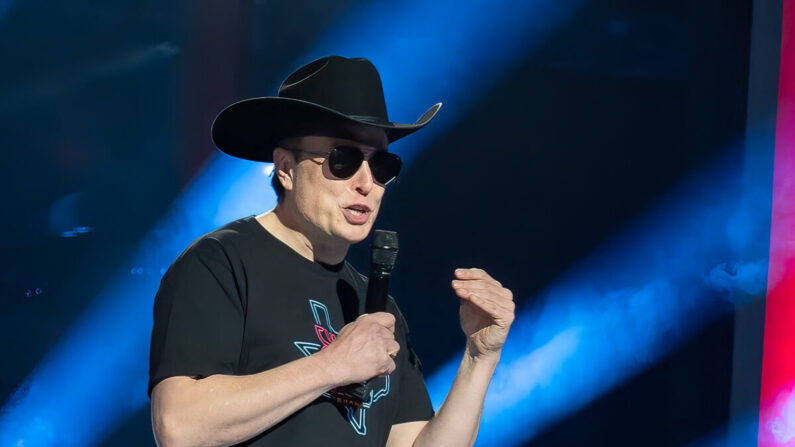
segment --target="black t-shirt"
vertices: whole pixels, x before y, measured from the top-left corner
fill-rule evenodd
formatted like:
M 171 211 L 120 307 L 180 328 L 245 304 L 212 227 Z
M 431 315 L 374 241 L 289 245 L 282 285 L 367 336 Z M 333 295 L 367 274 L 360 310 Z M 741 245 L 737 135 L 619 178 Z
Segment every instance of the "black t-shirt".
M 149 394 L 157 383 L 171 376 L 207 377 L 214 374 L 243 375 L 258 373 L 314 353 L 333 341 L 340 329 L 363 312 L 367 281 L 346 262 L 336 266 L 326 266 L 307 260 L 264 229 L 253 215 L 233 222 L 194 241 L 178 258 L 165 274 L 156 297 L 150 355 Z M 431 419 L 433 412 L 416 356 L 409 346 L 407 325 L 393 301 L 389 301 L 390 310 L 397 316 L 395 337 L 401 347 L 396 359 L 397 369 L 387 377 L 372 380 L 372 398 L 359 408 L 336 403 L 334 391 L 327 393 L 244 445 L 267 446 L 314 446 L 319 445 L 384 446 L 392 424 Z

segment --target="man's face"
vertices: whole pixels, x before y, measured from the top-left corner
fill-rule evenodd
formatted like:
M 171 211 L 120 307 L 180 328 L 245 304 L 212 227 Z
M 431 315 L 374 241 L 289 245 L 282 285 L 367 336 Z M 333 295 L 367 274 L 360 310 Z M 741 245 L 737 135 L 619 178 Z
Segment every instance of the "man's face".
M 367 237 L 377 216 L 384 192 L 384 186 L 374 179 L 367 161 L 376 150 L 386 150 L 387 140 L 383 130 L 363 127 L 352 133 L 346 133 L 346 137 L 310 136 L 289 139 L 284 146 L 306 152 L 294 152 L 296 162 L 293 166 L 291 191 L 287 191 L 285 199 L 293 202 L 291 208 L 295 210 L 298 216 L 298 222 L 303 232 L 317 243 L 357 243 Z M 310 153 L 326 153 L 336 146 L 352 146 L 362 150 L 366 160 L 351 177 L 344 179 L 336 177 L 331 173 L 327 157 Z

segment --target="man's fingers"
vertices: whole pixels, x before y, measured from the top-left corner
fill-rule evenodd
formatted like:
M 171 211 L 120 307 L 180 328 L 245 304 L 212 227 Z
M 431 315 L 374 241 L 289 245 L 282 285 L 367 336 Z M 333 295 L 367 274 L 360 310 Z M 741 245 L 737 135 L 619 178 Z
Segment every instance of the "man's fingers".
M 476 268 L 456 268 L 454 274 L 462 278 L 469 279 L 494 279 L 482 269 Z
M 395 327 L 395 317 L 391 313 L 385 312 L 377 312 L 370 314 L 364 314 L 359 317 L 359 319 L 366 319 L 375 322 L 375 323 L 388 329 L 394 333 Z
M 390 357 L 394 359 L 397 355 L 400 349 L 400 344 L 393 340 L 390 344 L 387 349 L 387 353 Z
M 453 286 L 457 296 L 464 298 L 474 294 L 486 299 L 491 300 L 506 308 L 512 309 L 514 305 L 513 300 L 513 295 L 511 291 L 503 288 L 499 288 L 492 286 L 472 287 L 468 284 L 454 281 Z
M 499 314 L 503 312 L 513 312 L 515 309 L 515 304 L 512 300 L 498 299 L 476 292 L 470 291 L 463 291 L 458 295 L 463 299 L 468 300 L 485 311 L 493 315 Z
M 382 369 L 381 374 L 378 376 L 382 377 L 386 376 L 390 374 L 395 371 L 396 367 L 396 364 L 393 359 L 391 359 L 386 367 Z
M 456 279 L 452 281 L 454 287 L 457 286 L 463 286 L 471 288 L 477 288 L 481 289 L 492 288 L 499 288 L 494 281 L 485 280 L 481 279 L 477 279 L 465 280 Z
M 503 310 L 497 304 L 492 301 L 488 300 L 483 297 L 473 293 L 471 293 L 464 298 L 483 310 L 492 315 L 496 314 Z
M 511 307 L 507 308 L 490 301 L 484 299 L 476 295 L 472 295 L 464 299 L 480 309 L 491 317 L 497 325 L 504 327 L 509 327 L 513 322 L 515 318 L 513 304 L 511 301 Z
M 455 278 L 463 280 L 481 280 L 490 282 L 500 287 L 502 286 L 500 282 L 496 280 L 483 270 L 478 268 L 471 268 L 467 269 L 459 268 L 454 271 Z
M 500 286 L 497 286 L 493 283 L 489 281 L 479 280 L 453 280 L 451 284 L 454 289 L 464 289 L 472 291 L 478 291 L 486 293 L 493 293 L 507 299 L 513 299 L 513 295 L 511 291 Z

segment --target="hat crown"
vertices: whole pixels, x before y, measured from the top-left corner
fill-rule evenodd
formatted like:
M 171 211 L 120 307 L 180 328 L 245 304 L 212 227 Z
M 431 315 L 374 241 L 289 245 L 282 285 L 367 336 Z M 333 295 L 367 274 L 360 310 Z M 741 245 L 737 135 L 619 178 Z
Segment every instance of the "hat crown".
M 272 162 L 273 152 L 280 140 L 290 136 L 303 135 L 320 130 L 346 132 L 350 125 L 361 125 L 383 129 L 389 142 L 394 142 L 422 128 L 432 120 L 439 110 L 441 103 L 434 104 L 414 123 L 393 123 L 388 119 L 380 75 L 372 63 L 364 58 L 346 58 L 338 56 L 328 56 L 303 66 L 287 77 L 280 87 L 278 96 L 249 98 L 233 103 L 220 112 L 213 122 L 210 135 L 220 150 L 230 155 L 249 160 Z
M 381 79 L 374 65 L 366 58 L 346 58 L 339 56 L 329 56 L 312 62 L 300 68 L 285 79 L 279 90 L 278 96 L 310 102 L 365 121 L 377 123 L 389 123 Z

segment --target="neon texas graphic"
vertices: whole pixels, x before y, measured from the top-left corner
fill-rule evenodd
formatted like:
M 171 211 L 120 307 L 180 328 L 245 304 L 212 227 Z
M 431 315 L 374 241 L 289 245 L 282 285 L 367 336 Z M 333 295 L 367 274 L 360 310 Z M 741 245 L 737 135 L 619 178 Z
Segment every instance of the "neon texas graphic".
M 306 357 L 324 348 L 334 341 L 338 333 L 332 326 L 328 309 L 323 303 L 310 299 L 309 303 L 315 322 L 314 329 L 320 343 L 306 342 L 297 341 L 293 343 Z M 371 389 L 369 392 L 369 399 L 358 408 L 347 405 L 344 406 L 349 422 L 357 434 L 365 436 L 367 431 L 366 422 L 366 413 L 376 401 L 389 394 L 390 388 L 390 377 L 388 374 L 384 379 L 384 386 L 377 390 Z M 322 394 L 325 398 L 333 400 L 332 395 L 335 390 Z

